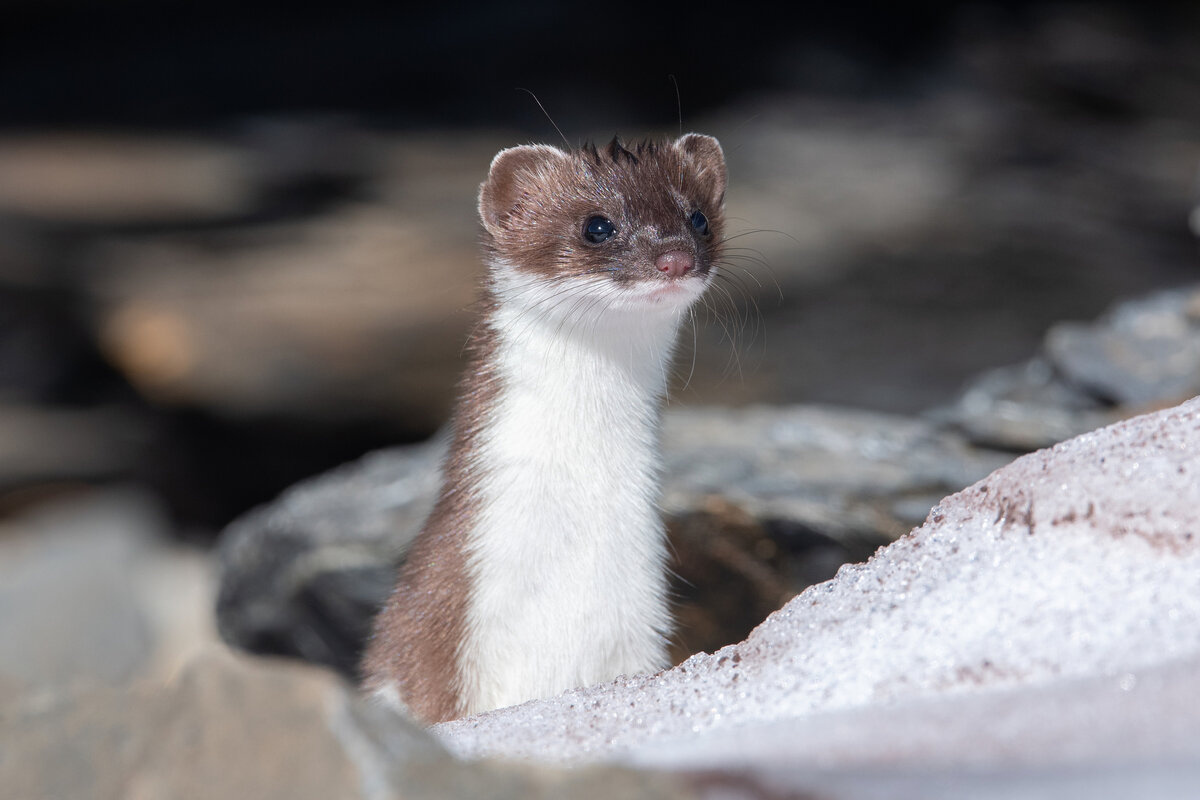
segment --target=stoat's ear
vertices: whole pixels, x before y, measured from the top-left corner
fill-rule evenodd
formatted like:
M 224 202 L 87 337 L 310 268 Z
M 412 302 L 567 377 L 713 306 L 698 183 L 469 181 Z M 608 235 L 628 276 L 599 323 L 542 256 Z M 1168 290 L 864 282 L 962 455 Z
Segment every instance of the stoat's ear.
M 707 188 L 716 205 L 720 206 L 723 202 L 726 185 L 726 166 L 722 148 L 715 137 L 694 133 L 688 133 L 676 140 L 675 145 L 692 163 L 697 169 L 697 173 L 702 182 L 708 184 Z
M 479 213 L 485 228 L 494 235 L 498 234 L 505 220 L 538 185 L 544 185 L 545 181 L 540 179 L 556 164 L 567 158 L 566 153 L 547 145 L 523 145 L 500 151 L 492 161 L 487 179 L 481 186 L 479 197 Z

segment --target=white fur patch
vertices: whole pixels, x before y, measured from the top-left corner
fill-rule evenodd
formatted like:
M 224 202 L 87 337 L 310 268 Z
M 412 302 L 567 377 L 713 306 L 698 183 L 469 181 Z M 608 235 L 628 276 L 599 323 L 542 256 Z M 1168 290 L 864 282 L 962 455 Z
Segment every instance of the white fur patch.
M 502 384 L 493 417 L 480 442 L 477 459 L 487 470 L 475 526 L 468 534 L 468 569 L 471 586 L 464 639 L 458 656 L 467 714 L 505 706 L 626 675 L 666 667 L 666 635 L 669 628 L 665 535 L 657 507 L 660 486 L 657 429 L 661 401 L 680 318 L 708 283 L 704 277 L 679 282 L 659 297 L 652 282 L 617 288 L 607 277 L 578 279 L 566 285 L 527 278 L 499 264 L 493 278 L 500 303 L 495 322 L 499 337 L 497 360 Z

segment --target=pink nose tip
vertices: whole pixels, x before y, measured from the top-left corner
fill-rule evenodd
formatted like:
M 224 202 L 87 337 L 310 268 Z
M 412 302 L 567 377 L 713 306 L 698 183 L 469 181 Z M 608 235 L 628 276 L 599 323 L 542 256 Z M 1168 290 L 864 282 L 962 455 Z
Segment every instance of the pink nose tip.
M 671 251 L 658 256 L 655 262 L 656 268 L 670 278 L 678 278 L 694 268 L 694 256 L 684 251 Z

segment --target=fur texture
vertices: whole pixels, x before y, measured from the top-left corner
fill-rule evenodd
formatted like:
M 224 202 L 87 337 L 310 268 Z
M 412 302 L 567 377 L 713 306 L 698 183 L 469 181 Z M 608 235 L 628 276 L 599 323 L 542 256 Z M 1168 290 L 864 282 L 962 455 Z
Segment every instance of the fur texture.
M 455 419 L 455 432 L 439 502 L 402 568 L 396 591 L 377 621 L 365 666 L 367 687 L 429 723 L 555 694 L 570 688 L 664 667 L 669 627 L 665 535 L 657 509 L 659 492 L 658 421 L 679 323 L 710 282 L 721 238 L 725 167 L 719 145 L 709 137 L 690 134 L 670 143 L 565 152 L 541 145 L 512 148 L 497 155 L 479 197 L 490 271 L 482 316 Z M 603 242 L 586 237 L 589 221 L 599 217 L 612 229 Z

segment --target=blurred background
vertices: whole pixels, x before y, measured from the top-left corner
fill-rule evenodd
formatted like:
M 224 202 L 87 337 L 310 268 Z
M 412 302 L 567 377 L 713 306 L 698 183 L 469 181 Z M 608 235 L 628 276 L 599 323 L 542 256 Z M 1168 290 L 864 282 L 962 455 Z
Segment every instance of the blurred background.
M 205 542 L 230 519 L 294 482 L 380 446 L 426 438 L 446 420 L 478 275 L 475 192 L 496 149 L 521 142 L 599 139 L 704 131 L 721 139 L 729 160 L 731 229 L 749 250 L 732 267 L 739 292 L 713 297 L 687 342 L 673 404 L 824 403 L 913 414 L 950 401 L 971 375 L 1030 356 L 1053 321 L 1093 318 L 1116 300 L 1195 279 L 1198 255 L 1188 225 L 1200 163 L 1200 15 L 1194 4 L 824 4 L 783 19 L 761 8 L 570 6 L 546 1 L 499 4 L 332 4 L 88 2 L 6 2 L 0 70 L 0 514 L 84 484 L 117 482 L 149 488 L 183 537 Z
M 938 500 L 1032 448 L 1200 393 L 1200 211 L 1200 6 L 1194 3 L 821 3 L 769 9 L 751 4 L 366 3 L 10 0 L 0 5 L 0 747 L 0 785 L 17 797 L 195 796 L 346 797 L 360 766 L 346 766 L 346 729 L 375 742 L 373 729 L 329 712 L 358 702 L 334 672 L 245 655 L 218 643 L 325 664 L 352 678 L 373 611 L 389 592 L 403 537 L 415 534 L 436 490 L 437 444 L 389 450 L 284 494 L 294 484 L 381 448 L 427 441 L 447 420 L 480 274 L 475 195 L 496 150 L 519 143 L 710 133 L 721 140 L 729 165 L 728 228 L 738 247 L 683 341 L 666 427 L 664 505 L 675 558 L 676 658 L 738 640 L 790 596 L 916 526 Z

